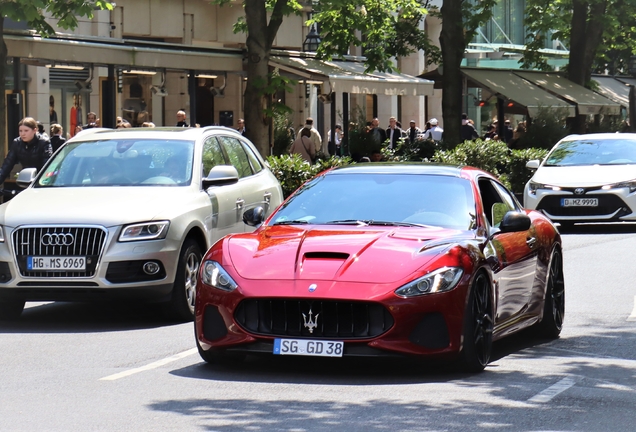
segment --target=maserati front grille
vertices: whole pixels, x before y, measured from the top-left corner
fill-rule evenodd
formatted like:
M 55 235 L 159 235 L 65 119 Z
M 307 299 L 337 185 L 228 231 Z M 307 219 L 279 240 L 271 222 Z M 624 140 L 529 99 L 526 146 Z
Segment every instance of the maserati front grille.
M 70 278 L 92 277 L 95 273 L 98 262 L 108 234 L 104 228 L 96 227 L 61 226 L 41 226 L 31 227 L 21 227 L 15 230 L 12 235 L 13 248 L 21 276 L 40 278 Z M 33 259 L 33 257 L 50 257 L 85 258 L 85 270 L 28 270 L 28 259 Z
M 290 299 L 256 299 L 242 301 L 238 306 L 235 312 L 235 320 L 249 333 L 279 337 L 304 337 L 318 339 L 367 339 L 376 337 L 388 331 L 393 325 L 394 321 L 392 316 L 384 306 L 374 303 L 326 300 L 320 301 L 314 301 Z

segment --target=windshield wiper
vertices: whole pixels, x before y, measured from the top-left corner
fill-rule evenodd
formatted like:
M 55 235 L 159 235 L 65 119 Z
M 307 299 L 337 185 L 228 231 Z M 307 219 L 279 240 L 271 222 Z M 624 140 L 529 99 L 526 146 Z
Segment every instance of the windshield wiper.
M 288 225 L 302 224 L 306 224 L 310 223 L 306 220 L 286 220 L 282 221 L 276 222 L 272 225 Z
M 332 224 L 355 225 L 359 225 L 368 226 L 372 225 L 387 226 L 392 226 L 425 227 L 429 227 L 429 225 L 413 223 L 406 222 L 388 221 L 365 220 L 357 219 L 348 219 L 346 220 L 337 220 L 326 222 L 324 224 Z

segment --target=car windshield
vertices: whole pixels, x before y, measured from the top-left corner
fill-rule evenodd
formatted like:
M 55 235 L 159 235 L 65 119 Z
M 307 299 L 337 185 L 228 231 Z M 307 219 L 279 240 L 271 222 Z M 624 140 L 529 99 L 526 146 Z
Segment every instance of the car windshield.
M 636 140 L 628 139 L 615 139 L 609 138 L 595 139 L 584 138 L 582 139 L 562 142 L 549 153 L 544 166 L 611 165 L 636 164 Z
M 282 206 L 270 221 L 270 225 L 317 224 L 352 225 L 415 226 L 433 226 L 465 230 L 472 226 L 475 207 L 470 181 L 456 177 L 437 175 L 396 174 L 372 174 L 368 173 L 352 174 L 338 174 L 338 172 L 319 177 L 307 183 L 289 200 Z
M 191 184 L 192 176 L 194 142 L 179 140 L 126 140 L 120 139 L 68 143 L 50 162 L 36 183 L 34 187 L 91 187 L 114 186 L 185 186 Z

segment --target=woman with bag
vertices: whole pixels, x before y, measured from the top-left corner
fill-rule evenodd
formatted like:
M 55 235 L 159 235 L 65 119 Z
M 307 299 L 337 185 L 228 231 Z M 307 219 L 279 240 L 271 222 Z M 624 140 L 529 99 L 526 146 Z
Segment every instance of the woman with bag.
M 306 161 L 312 165 L 316 155 L 315 145 L 314 147 L 313 143 L 310 138 L 311 136 L 311 130 L 307 127 L 303 128 L 299 137 L 293 142 L 289 152 L 291 154 L 298 154 Z

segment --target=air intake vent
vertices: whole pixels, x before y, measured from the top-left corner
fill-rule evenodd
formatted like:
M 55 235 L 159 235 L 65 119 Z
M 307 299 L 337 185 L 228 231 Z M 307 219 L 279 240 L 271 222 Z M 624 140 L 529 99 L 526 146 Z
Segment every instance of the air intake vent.
M 331 252 L 309 252 L 304 255 L 306 259 L 334 259 L 345 260 L 349 258 L 349 254 L 345 253 Z

